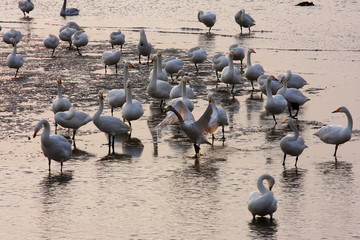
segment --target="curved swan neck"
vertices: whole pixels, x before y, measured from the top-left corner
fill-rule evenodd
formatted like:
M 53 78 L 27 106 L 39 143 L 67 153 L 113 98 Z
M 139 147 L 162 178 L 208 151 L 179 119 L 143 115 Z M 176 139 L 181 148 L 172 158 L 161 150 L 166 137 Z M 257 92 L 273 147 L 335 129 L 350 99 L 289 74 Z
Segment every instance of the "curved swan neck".
M 347 129 L 351 131 L 353 126 L 353 120 L 351 115 L 349 111 L 346 109 L 345 113 L 348 119 L 348 122 Z
M 48 121 L 44 119 L 42 121 L 41 119 L 41 124 L 42 124 L 44 128 L 43 132 L 41 136 L 41 139 L 44 140 L 48 139 L 50 135 L 50 125 Z
M 93 120 L 97 121 L 95 120 L 99 119 L 104 107 L 103 99 L 101 96 L 99 99 L 99 106 L 98 111 L 94 114 L 93 119 Z
M 68 0 L 64 0 L 62 8 L 63 9 L 65 10 L 66 8 L 66 1 Z
M 289 140 L 294 141 L 297 139 L 298 139 L 299 135 L 299 131 L 293 122 L 294 121 L 289 121 L 289 125 L 292 130 L 294 131 L 294 135 L 292 137 L 291 136 Z
M 182 117 L 178 111 L 171 106 L 169 106 L 169 110 L 173 111 L 176 116 L 178 117 L 180 123 L 181 125 L 184 121 Z
M 267 183 L 270 184 L 270 179 L 273 177 L 269 176 L 271 175 L 265 174 L 261 176 L 260 176 L 257 182 L 257 186 L 260 192 L 263 194 L 270 192 L 270 190 L 265 187 L 263 183 L 263 182 L 265 179 L 269 182 Z

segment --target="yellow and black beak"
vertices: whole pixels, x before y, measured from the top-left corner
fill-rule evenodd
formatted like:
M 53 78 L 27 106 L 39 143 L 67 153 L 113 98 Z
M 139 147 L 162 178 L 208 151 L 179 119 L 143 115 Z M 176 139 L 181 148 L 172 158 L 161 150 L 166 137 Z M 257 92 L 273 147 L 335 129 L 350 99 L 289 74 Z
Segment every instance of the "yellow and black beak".
M 34 130 L 33 138 L 35 138 L 38 132 L 37 130 Z
M 340 111 L 340 108 L 337 109 L 331 113 L 335 113 Z

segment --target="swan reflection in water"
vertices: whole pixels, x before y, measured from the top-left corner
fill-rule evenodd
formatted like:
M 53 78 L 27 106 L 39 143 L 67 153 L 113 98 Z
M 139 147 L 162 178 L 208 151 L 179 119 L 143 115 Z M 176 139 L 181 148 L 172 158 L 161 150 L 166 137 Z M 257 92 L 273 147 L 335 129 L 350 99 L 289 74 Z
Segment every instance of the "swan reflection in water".
M 276 219 L 270 220 L 269 218 L 265 217 L 255 217 L 257 218 L 253 219 L 248 223 L 249 227 L 249 238 L 252 239 L 276 239 L 277 237 L 277 224 L 278 226 Z

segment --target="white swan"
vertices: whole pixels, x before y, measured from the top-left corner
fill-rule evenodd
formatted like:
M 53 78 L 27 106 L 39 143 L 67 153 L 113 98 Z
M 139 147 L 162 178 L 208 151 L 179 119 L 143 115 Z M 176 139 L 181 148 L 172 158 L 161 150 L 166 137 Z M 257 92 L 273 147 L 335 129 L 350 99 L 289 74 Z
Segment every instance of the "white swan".
M 82 126 L 83 126 L 89 122 L 92 121 L 92 117 L 85 113 L 81 111 L 77 111 L 72 107 L 67 111 L 61 112 L 57 112 L 54 117 L 56 123 L 65 128 L 68 128 L 73 129 L 73 135 L 72 139 L 75 140 L 76 131 Z
M 99 108 L 97 112 L 93 115 L 93 119 L 92 120 L 96 127 L 103 132 L 107 133 L 109 136 L 109 154 L 110 152 L 110 148 L 111 146 L 114 153 L 114 151 L 115 136 L 118 134 L 123 134 L 128 133 L 131 129 L 131 128 L 118 118 L 111 116 L 101 116 L 104 107 L 103 98 L 103 91 L 99 90 Z
M 211 145 L 207 140 L 204 134 L 205 134 L 208 125 L 211 118 L 212 110 L 211 106 L 208 106 L 206 110 L 202 116 L 195 122 L 193 117 L 190 111 L 184 104 L 181 100 L 177 104 L 181 105 L 181 109 L 185 110 L 185 115 L 188 115 L 185 121 L 181 114 L 171 105 L 167 106 L 165 110 L 166 112 L 173 111 L 177 116 L 180 123 L 180 127 L 189 139 L 194 145 L 195 153 L 195 158 L 198 158 L 199 156 L 200 145 L 205 143 Z
M 280 144 L 280 146 L 283 152 L 284 152 L 284 156 L 282 165 L 285 166 L 285 161 L 287 153 L 288 154 L 292 156 L 296 156 L 295 165 L 296 168 L 299 155 L 303 152 L 304 149 L 308 147 L 304 142 L 303 138 L 299 135 L 299 131 L 296 127 L 291 117 L 288 119 L 284 120 L 283 123 L 288 123 L 290 127 L 294 132 L 294 134 L 289 134 L 281 139 Z
M 244 9 L 241 9 L 240 11 L 236 13 L 235 18 L 236 23 L 239 24 L 241 31 L 241 35 L 242 33 L 242 27 L 247 28 L 249 29 L 249 35 L 250 33 L 250 28 L 254 25 L 255 25 L 255 21 L 250 15 L 246 14 Z
M 233 50 L 235 53 L 234 58 L 233 56 L 233 60 L 240 60 L 241 64 L 241 68 L 243 65 L 243 60 L 245 57 L 244 49 L 243 48 L 238 46 L 238 44 L 234 44 L 229 47 L 229 50 Z
M 62 16 L 74 16 L 79 14 L 80 10 L 76 8 L 66 8 L 66 6 L 67 0 L 64 0 L 63 5 L 61 9 L 60 14 Z
M 277 79 L 272 75 L 269 75 L 267 79 L 266 86 L 266 93 L 267 97 L 265 105 L 265 109 L 268 113 L 272 114 L 276 126 L 277 122 L 275 116 L 276 115 L 281 113 L 284 112 L 288 104 L 286 99 L 281 95 L 277 94 L 274 96 L 273 96 L 270 85 L 273 78 L 273 80 Z
M 251 53 L 256 53 L 254 49 L 249 49 L 247 53 L 247 68 L 245 73 L 245 77 L 251 82 L 252 90 L 254 90 L 253 81 L 257 81 L 258 77 L 262 75 L 264 75 L 264 71 L 263 67 L 259 64 L 256 64 L 252 65 L 251 62 Z
M 172 88 L 172 87 L 168 82 L 160 80 L 157 79 L 157 57 L 156 55 L 151 59 L 154 63 L 153 70 L 153 74 L 151 75 L 149 80 L 150 80 L 149 84 L 147 88 L 147 93 L 148 93 L 150 97 L 161 100 L 160 104 L 160 108 L 162 108 L 162 103 L 163 103 L 165 99 L 169 99 L 170 97 L 169 95 Z
M 183 70 L 181 69 L 178 71 L 177 78 L 180 77 L 180 83 L 177 85 L 172 87 L 172 88 L 169 95 L 170 97 L 170 99 L 178 98 L 182 96 L 182 83 L 181 79 L 183 78 L 185 74 Z M 186 93 L 187 97 L 191 99 L 195 98 L 195 94 L 191 88 L 187 86 L 186 87 Z
M 110 39 L 109 41 L 113 49 L 114 47 L 114 45 L 120 45 L 121 47 L 121 52 L 123 47 L 123 46 L 125 42 L 125 35 L 119 30 L 116 32 L 112 32 L 110 35 Z
M 67 27 L 66 28 L 62 30 L 59 34 L 59 38 L 63 41 L 67 41 L 69 44 L 69 49 L 71 49 L 72 45 L 72 36 L 77 30 L 73 28 Z
M 25 18 L 26 16 L 25 12 L 26 13 L 28 13 L 34 9 L 34 4 L 30 1 L 32 0 L 21 0 L 18 2 L 18 6 L 23 13 Z
M 11 42 L 11 38 L 12 40 L 13 38 L 15 43 L 19 43 L 19 42 L 22 38 L 24 35 L 19 31 L 15 29 L 10 29 L 10 30 L 5 33 L 4 33 L 3 37 L 3 41 L 8 44 L 12 44 Z
M 152 44 L 147 41 L 147 37 L 146 36 L 145 31 L 146 30 L 142 29 L 140 31 L 140 38 L 139 42 L 137 46 L 137 48 L 139 59 L 139 63 L 141 63 L 141 56 L 147 56 L 148 58 L 147 63 L 149 63 L 150 57 L 152 50 Z
M 172 81 L 173 79 L 173 74 L 178 73 L 183 67 L 183 61 L 179 59 L 173 58 L 168 58 L 163 61 L 162 66 L 165 70 L 171 77 Z
M 49 36 L 45 38 L 43 42 L 45 47 L 51 49 L 53 49 L 51 57 L 52 55 L 53 57 L 55 50 L 59 44 L 59 38 L 56 36 L 52 34 L 49 34 Z
M 12 37 L 11 42 L 13 46 L 13 50 L 12 53 L 8 55 L 6 61 L 6 65 L 10 68 L 15 68 L 16 70 L 15 76 L 16 78 L 19 68 L 23 66 L 24 60 L 21 54 L 17 54 L 17 44 L 13 38 Z
M 52 105 L 52 110 L 54 113 L 55 114 L 58 112 L 67 111 L 70 109 L 71 105 L 70 101 L 62 96 L 62 91 L 61 87 L 62 83 L 62 77 L 59 75 L 57 78 L 58 91 L 58 96 L 54 101 Z
M 290 69 L 289 71 L 288 69 L 286 76 L 285 74 L 285 78 L 287 79 L 287 84 L 288 88 L 295 88 L 299 89 L 306 85 L 308 85 L 307 81 L 304 78 L 297 74 L 293 74 Z M 282 76 L 283 75 L 279 75 L 278 78 L 281 78 Z
M 222 71 L 225 67 L 229 65 L 229 59 L 221 53 L 217 53 L 219 54 L 214 55 L 212 59 L 212 66 L 215 71 L 216 75 L 218 81 L 220 81 L 218 72 L 222 72 Z
M 232 84 L 231 94 L 233 92 L 235 84 L 239 84 L 241 79 L 241 75 L 240 70 L 236 67 L 234 67 L 233 61 L 233 57 L 235 54 L 235 52 L 231 50 L 229 53 L 228 57 L 229 59 L 229 66 L 225 67 L 222 71 L 221 76 L 221 81 L 227 84 Z
M 157 79 L 161 80 L 166 81 L 168 80 L 168 76 L 166 71 L 162 67 L 162 53 L 161 51 L 157 51 Z M 150 75 L 152 75 L 153 70 L 151 70 Z
M 132 82 L 129 80 L 128 79 L 126 86 L 126 101 L 122 108 L 122 116 L 125 122 L 125 120 L 127 120 L 131 128 L 131 121 L 136 120 L 142 117 L 144 113 L 144 111 L 141 103 L 137 100 L 132 98 Z
M 290 115 L 291 116 L 292 116 L 291 109 L 292 109 L 296 110 L 295 117 L 297 116 L 299 111 L 299 107 L 303 105 L 305 103 L 310 100 L 310 99 L 303 95 L 301 91 L 295 88 L 287 88 L 287 79 L 282 77 L 281 80 L 282 84 L 283 82 L 283 87 L 278 90 L 277 94 L 284 96 L 284 97 L 288 102 L 288 107 Z
M 337 109 L 332 113 L 342 112 L 346 114 L 348 122 L 347 127 L 346 127 L 335 125 L 324 126 L 316 132 L 313 134 L 319 137 L 324 143 L 331 144 L 335 144 L 335 149 L 334 156 L 336 157 L 337 150 L 339 145 L 344 143 L 350 140 L 351 139 L 351 135 L 353 124 L 353 122 L 352 117 L 349 111 L 346 107 L 341 107 Z
M 205 50 L 198 47 L 192 47 L 188 52 L 188 57 L 189 57 L 191 62 L 193 62 L 196 68 L 197 73 L 198 71 L 198 69 L 197 64 L 202 63 L 206 60 L 207 56 L 207 54 Z
M 258 77 L 257 81 L 259 88 L 262 93 L 266 95 L 266 85 L 267 79 L 269 75 L 262 75 Z M 275 95 L 278 91 L 283 86 L 281 82 L 276 77 L 275 81 L 274 79 L 271 79 L 270 87 L 271 87 L 272 94 Z
M 113 89 L 107 93 L 107 101 L 111 108 L 111 113 L 113 116 L 113 112 L 114 108 L 122 107 L 123 105 L 126 101 L 126 94 L 125 90 L 126 88 L 126 84 L 128 80 L 129 71 L 129 67 L 133 69 L 133 65 L 129 62 L 125 62 L 124 67 L 124 76 L 123 89 Z
M 115 65 L 116 73 L 117 75 L 117 71 L 118 67 L 117 65 L 120 60 L 121 56 L 122 55 L 120 50 L 116 50 L 118 51 L 105 51 L 103 54 L 102 58 L 105 65 L 105 75 L 107 72 L 107 66 L 114 65 Z
M 181 97 L 176 98 L 172 99 L 170 104 L 173 106 L 175 106 L 178 101 L 183 101 L 184 103 L 190 111 L 193 111 L 194 107 L 194 103 L 188 98 L 187 93 L 186 83 L 190 83 L 188 82 L 190 81 L 188 76 L 184 76 L 181 80 Z
M 204 14 L 204 12 L 203 11 L 199 11 L 198 14 L 198 20 L 204 24 L 205 26 L 209 28 L 209 34 L 210 32 L 212 27 L 215 25 L 216 21 L 216 15 L 214 13 L 210 12 L 209 11 Z
M 88 43 L 88 37 L 86 33 L 85 33 L 83 29 L 77 31 L 71 36 L 71 40 L 74 45 L 74 47 L 75 45 L 79 54 L 79 55 L 83 55 L 80 52 L 79 47 L 82 47 L 87 45 Z
M 50 126 L 49 122 L 45 119 L 42 120 L 37 123 L 36 127 L 35 125 L 33 138 L 35 138 L 40 129 L 44 126 L 44 130 L 41 136 L 41 147 L 44 155 L 48 158 L 49 172 L 51 168 L 51 159 L 61 163 L 61 171 L 62 173 L 63 162 L 67 161 L 71 156 L 72 151 L 71 148 L 71 143 L 64 137 L 60 135 L 50 135 Z
M 268 174 L 264 174 L 259 177 L 257 181 L 257 185 L 259 192 L 253 192 L 247 202 L 248 206 L 248 210 L 252 213 L 254 220 L 256 215 L 262 216 L 262 217 L 269 214 L 271 220 L 273 214 L 277 209 L 277 201 L 274 197 L 273 193 L 271 190 L 275 183 L 275 179 L 270 175 Z M 263 183 L 264 180 L 266 180 L 268 184 L 269 189 L 266 188 Z
M 212 134 L 213 141 L 215 139 L 214 134 L 214 133 L 220 125 L 222 128 L 222 132 L 223 136 L 222 139 L 225 140 L 224 131 L 224 127 L 228 125 L 229 125 L 228 119 L 225 110 L 222 108 L 217 108 L 212 94 L 208 94 L 208 100 L 209 104 L 212 108 L 213 112 L 212 111 L 211 119 L 208 125 L 208 126 L 206 133 L 211 134 Z

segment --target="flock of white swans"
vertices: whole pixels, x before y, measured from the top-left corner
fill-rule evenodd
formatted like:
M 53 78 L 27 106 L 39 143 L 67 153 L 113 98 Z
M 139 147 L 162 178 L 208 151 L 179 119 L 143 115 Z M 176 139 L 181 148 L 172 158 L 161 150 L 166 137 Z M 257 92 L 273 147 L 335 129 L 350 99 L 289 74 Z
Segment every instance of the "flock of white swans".
M 195 97 L 194 92 L 189 85 L 189 78 L 182 69 L 184 64 L 182 60 L 174 58 L 162 59 L 162 54 L 160 50 L 153 54 L 153 46 L 148 42 L 144 29 L 141 29 L 137 52 L 140 64 L 142 56 L 146 57 L 148 62 L 153 61 L 153 68 L 149 77 L 149 83 L 146 91 L 149 96 L 160 101 L 160 106 L 164 111 L 168 112 L 166 117 L 158 126 L 169 124 L 178 124 L 195 148 L 195 157 L 199 158 L 200 144 L 210 144 L 205 135 L 212 134 L 221 126 L 224 141 L 225 137 L 224 126 L 229 124 L 225 111 L 221 108 L 217 108 L 211 94 L 207 95 L 209 104 L 202 116 L 196 121 L 193 115 L 194 104 L 191 99 Z M 220 53 L 212 57 L 212 66 L 216 74 L 218 81 L 232 86 L 231 93 L 235 86 L 246 79 L 250 81 L 253 89 L 256 81 L 261 92 L 267 96 L 265 110 L 273 116 L 273 120 L 277 125 L 276 116 L 288 109 L 290 117 L 282 123 L 288 123 L 294 133 L 283 137 L 280 142 L 280 147 L 284 154 L 283 165 L 285 165 L 286 155 L 296 156 L 295 166 L 297 166 L 298 157 L 307 147 L 297 128 L 294 120 L 298 116 L 299 108 L 309 100 L 300 90 L 307 83 L 301 76 L 294 74 L 289 70 L 286 75 L 265 75 L 263 67 L 259 64 L 251 65 L 251 54 L 256 52 L 250 48 L 247 52 L 236 44 L 229 47 L 229 52 L 226 56 Z M 128 78 L 128 69 L 134 66 L 129 62 L 125 62 L 123 89 L 113 89 L 107 93 L 107 103 L 111 108 L 111 116 L 102 115 L 104 107 L 104 92 L 99 90 L 99 107 L 96 113 L 92 116 L 80 111 L 75 110 L 69 100 L 62 96 L 62 78 L 58 75 L 58 96 L 52 106 L 55 122 L 55 135 L 50 135 L 50 123 L 44 119 L 36 125 L 33 137 L 44 127 L 41 137 L 41 148 L 48 161 L 50 171 L 51 159 L 61 163 L 61 171 L 64 162 L 71 158 L 71 143 L 64 137 L 56 134 L 57 125 L 74 130 L 72 140 L 75 141 L 76 130 L 82 126 L 92 121 L 98 129 L 108 134 L 109 138 L 109 152 L 111 147 L 114 152 L 114 140 L 117 134 L 127 133 L 131 132 L 131 122 L 140 119 L 144 112 L 141 102 L 133 98 L 131 89 L 133 84 Z M 274 178 L 267 173 L 258 178 L 257 186 L 260 192 L 253 192 L 248 201 L 248 208 L 253 216 L 264 216 L 269 214 L 271 219 L 277 208 L 277 202 L 271 190 L 275 182 Z M 69 47 L 75 46 L 81 56 L 80 47 L 88 45 L 88 39 L 84 30 L 74 22 L 70 22 L 59 29 L 59 38 L 51 34 L 44 39 L 44 46 L 52 50 L 52 57 L 60 39 L 69 43 Z M 325 126 L 313 133 L 324 142 L 335 145 L 334 157 L 336 157 L 338 146 L 350 140 L 353 122 L 349 110 L 345 107 L 340 107 L 333 112 L 341 112 L 346 114 L 348 121 L 347 127 L 333 125 Z M 16 69 L 15 78 L 24 62 L 23 57 L 17 53 L 17 45 L 23 36 L 18 30 L 12 29 L 3 35 L 3 42 L 13 45 L 13 51 L 6 59 L 7 67 Z M 120 50 L 104 51 L 103 58 L 106 74 L 108 66 L 114 65 L 117 73 L 117 67 L 122 55 L 122 49 L 125 42 L 125 35 L 120 31 L 111 33 L 109 41 L 112 47 L 121 46 Z M 189 60 L 195 65 L 195 69 L 198 73 L 198 64 L 203 64 L 207 57 L 206 50 L 195 47 L 188 51 Z M 250 28 L 255 25 L 255 20 L 242 9 L 235 16 L 235 22 L 239 24 L 242 35 L 242 28 L 248 28 L 250 35 Z M 216 22 L 216 14 L 209 12 L 198 11 L 198 20 L 210 29 L 208 35 Z M 25 17 L 35 7 L 30 0 L 21 0 L 18 5 Z M 66 0 L 59 15 L 63 16 L 79 14 L 79 10 L 74 8 L 66 8 Z M 173 79 L 173 74 L 180 78 L 180 85 L 172 86 L 168 81 L 168 75 Z M 112 116 L 115 108 L 122 108 L 122 119 Z M 241 73 L 246 52 L 247 63 L 245 74 Z M 233 60 L 241 60 L 241 69 L 234 66 Z M 167 99 L 171 100 L 168 106 L 162 106 Z M 262 184 L 265 179 L 268 184 L 268 189 Z M 296 110 L 294 116 L 291 110 Z

